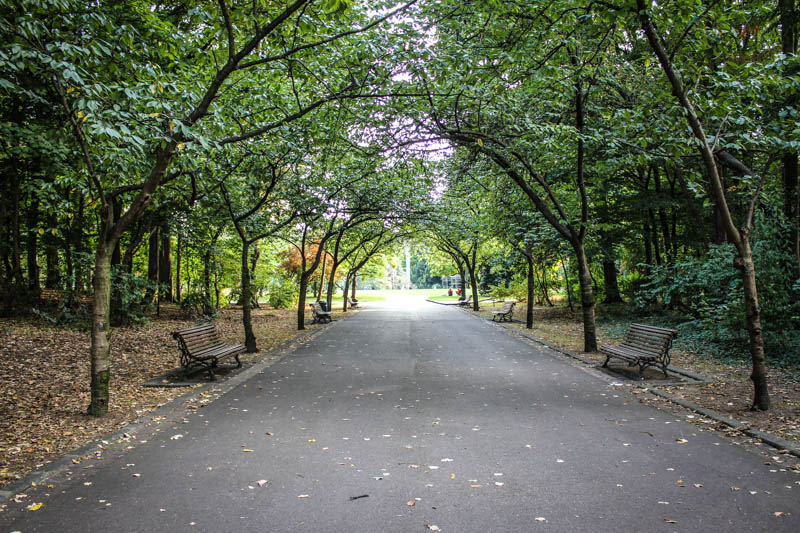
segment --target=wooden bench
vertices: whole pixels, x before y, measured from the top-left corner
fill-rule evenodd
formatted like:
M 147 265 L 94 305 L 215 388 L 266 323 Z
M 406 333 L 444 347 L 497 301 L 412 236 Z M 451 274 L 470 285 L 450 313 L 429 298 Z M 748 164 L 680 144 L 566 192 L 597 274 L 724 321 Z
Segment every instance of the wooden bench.
M 319 302 L 315 302 L 310 304 L 309 304 L 312 310 L 313 319 L 312 323 L 324 323 L 332 321 L 332 312 L 324 310 Z
M 356 299 L 349 299 L 348 301 L 348 305 L 350 308 L 357 309 L 358 307 L 358 300 Z
M 516 302 L 505 302 L 502 308 L 498 311 L 492 311 L 492 321 L 496 321 L 500 322 L 505 321 L 512 321 L 513 317 L 513 310 Z
M 458 301 L 458 305 L 461 307 L 468 307 L 470 304 L 471 306 L 472 296 L 464 298 L 460 298 Z
M 606 360 L 602 366 L 606 368 L 611 357 L 616 357 L 627 361 L 628 366 L 639 366 L 640 374 L 647 366 L 655 366 L 660 367 L 666 378 L 667 368 L 671 360 L 669 353 L 673 339 L 679 334 L 678 330 L 663 328 L 641 324 L 632 324 L 628 329 L 621 344 L 614 346 L 600 346 L 599 351 L 606 356 Z
M 196 369 L 207 370 L 210 382 L 215 380 L 214 370 L 222 358 L 233 356 L 237 363 L 237 368 L 243 366 L 238 356 L 246 351 L 246 347 L 242 344 L 236 345 L 228 345 L 222 342 L 214 324 L 206 324 L 173 332 L 172 336 L 177 342 L 181 352 L 180 361 L 187 375 Z

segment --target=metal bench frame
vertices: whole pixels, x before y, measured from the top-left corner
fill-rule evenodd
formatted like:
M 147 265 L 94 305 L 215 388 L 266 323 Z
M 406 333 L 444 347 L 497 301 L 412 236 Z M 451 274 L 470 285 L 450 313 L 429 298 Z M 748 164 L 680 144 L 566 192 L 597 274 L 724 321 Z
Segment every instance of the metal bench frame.
M 607 357 L 602 367 L 608 367 L 608 362 L 613 356 L 625 360 L 629 366 L 638 366 L 640 375 L 647 366 L 655 366 L 661 368 L 665 376 L 668 377 L 667 368 L 671 361 L 669 353 L 673 339 L 678 336 L 679 330 L 663 328 L 641 324 L 632 324 L 626 332 L 624 340 L 620 345 L 612 346 L 600 346 L 598 350 Z
M 492 321 L 502 322 L 507 321 L 511 322 L 513 319 L 513 310 L 516 302 L 505 302 L 501 310 L 497 311 L 492 311 L 493 316 Z
M 321 306 L 317 301 L 313 303 L 309 304 L 312 310 L 313 319 L 312 324 L 319 323 L 324 323 L 332 321 L 332 313 L 329 311 L 324 311 Z
M 238 356 L 246 351 L 245 345 L 228 345 L 222 342 L 214 324 L 205 324 L 173 332 L 172 336 L 177 342 L 181 352 L 180 363 L 186 375 L 202 370 L 207 371 L 210 381 L 215 381 L 214 369 L 218 367 L 219 360 L 233 355 L 237 363 L 236 368 L 243 366 Z

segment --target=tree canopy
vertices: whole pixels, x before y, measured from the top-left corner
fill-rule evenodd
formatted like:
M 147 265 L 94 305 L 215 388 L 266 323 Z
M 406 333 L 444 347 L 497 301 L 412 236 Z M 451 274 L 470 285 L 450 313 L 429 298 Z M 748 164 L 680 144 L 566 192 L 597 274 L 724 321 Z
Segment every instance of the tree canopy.
M 597 350 L 597 305 L 625 305 L 630 313 L 656 315 L 726 349 L 747 354 L 753 365 L 754 409 L 768 409 L 767 364 L 800 365 L 800 198 L 797 175 L 798 109 L 797 9 L 794 0 L 721 2 L 628 0 L 611 1 L 381 0 L 100 2 L 0 1 L 0 166 L 3 176 L 0 206 L 1 312 L 7 317 L 36 310 L 43 290 L 60 291 L 62 306 L 50 319 L 80 323 L 91 332 L 92 415 L 107 412 L 112 327 L 138 320 L 163 301 L 174 300 L 188 311 L 211 314 L 229 301 L 241 304 L 248 351 L 258 350 L 248 311 L 264 297 L 274 306 L 298 305 L 298 328 L 303 329 L 308 294 L 331 303 L 338 286 L 346 299 L 362 273 L 410 242 L 412 279 L 427 284 L 458 273 L 477 310 L 481 294 L 512 295 L 528 301 L 528 328 L 534 303 L 549 305 L 557 294 L 581 308 L 585 351 Z

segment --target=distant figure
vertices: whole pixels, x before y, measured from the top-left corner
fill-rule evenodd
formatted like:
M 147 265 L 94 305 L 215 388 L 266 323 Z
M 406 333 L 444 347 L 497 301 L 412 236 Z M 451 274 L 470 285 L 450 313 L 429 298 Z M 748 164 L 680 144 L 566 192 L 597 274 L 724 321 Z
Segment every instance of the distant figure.
M 457 295 L 459 295 L 460 296 L 462 292 L 460 288 L 458 289 L 457 290 Z
M 452 288 L 449 288 L 448 291 L 448 296 L 452 296 L 453 294 Z

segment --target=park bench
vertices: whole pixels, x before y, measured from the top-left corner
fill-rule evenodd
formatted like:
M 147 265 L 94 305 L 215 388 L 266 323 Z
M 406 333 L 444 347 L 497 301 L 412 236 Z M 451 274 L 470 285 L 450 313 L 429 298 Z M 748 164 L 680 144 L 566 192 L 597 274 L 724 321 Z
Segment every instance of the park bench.
M 349 299 L 348 301 L 348 305 L 350 308 L 357 309 L 358 307 L 358 300 L 356 299 Z
M 678 336 L 679 330 L 663 328 L 641 324 L 632 324 L 628 329 L 621 344 L 614 346 L 600 346 L 599 351 L 606 356 L 606 360 L 602 366 L 606 368 L 611 357 L 615 357 L 625 360 L 630 367 L 638 365 L 640 374 L 648 366 L 660 367 L 667 378 L 667 368 L 670 362 L 669 352 L 674 337 Z
M 471 297 L 461 298 L 458 301 L 458 305 L 461 307 L 467 307 L 472 304 L 471 303 L 472 297 L 470 296 Z
M 516 302 L 505 302 L 502 308 L 498 311 L 492 311 L 492 321 L 496 321 L 500 322 L 505 321 L 512 321 L 513 317 L 513 310 Z
M 312 323 L 321 323 L 330 322 L 332 319 L 332 312 L 324 310 L 320 302 L 315 302 L 310 304 L 309 304 L 312 310 L 313 319 Z
M 233 356 L 237 363 L 237 368 L 243 366 L 238 356 L 246 351 L 246 347 L 242 344 L 236 345 L 228 345 L 222 342 L 214 324 L 206 324 L 173 332 L 172 336 L 177 342 L 181 352 L 180 361 L 187 375 L 196 369 L 207 370 L 210 382 L 215 380 L 214 370 L 222 358 Z

